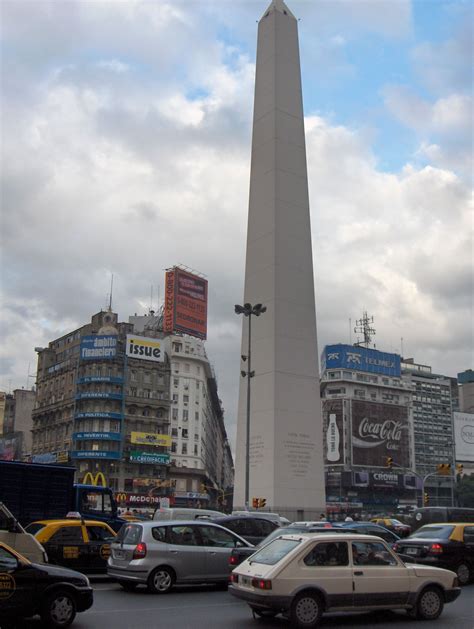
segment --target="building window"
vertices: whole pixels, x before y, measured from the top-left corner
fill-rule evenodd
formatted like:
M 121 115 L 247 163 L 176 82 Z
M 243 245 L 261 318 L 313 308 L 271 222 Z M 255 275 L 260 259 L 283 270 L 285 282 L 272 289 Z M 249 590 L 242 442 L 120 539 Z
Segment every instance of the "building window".
M 199 390 L 200 388 L 200 383 L 197 379 L 196 381 L 196 390 Z
M 188 429 L 182 429 L 182 437 L 186 439 L 188 438 Z
M 189 363 L 185 363 L 184 366 L 184 372 L 189 373 L 190 371 L 190 365 Z
M 195 411 L 195 421 L 199 421 L 199 411 Z
M 129 392 L 130 395 L 136 397 L 137 395 L 137 388 L 135 387 L 130 387 Z
M 176 403 L 178 402 L 178 394 L 173 394 L 172 399 L 173 402 Z
M 179 378 L 174 378 L 173 381 L 173 385 L 176 389 L 179 385 Z
M 171 447 L 171 451 L 172 453 L 176 453 L 177 451 L 177 446 L 176 442 L 172 442 Z
M 187 411 L 186 409 L 182 411 L 182 415 L 183 421 L 188 421 L 188 409 Z
M 182 344 L 180 343 L 175 342 L 174 344 L 173 342 L 173 351 L 177 352 L 175 353 L 180 353 L 182 350 Z
M 143 397 L 144 397 L 148 399 L 151 397 L 151 390 L 149 389 L 143 389 Z
M 136 381 L 137 379 L 137 372 L 135 370 L 131 370 L 130 373 L 130 378 L 132 381 Z
M 171 432 L 172 436 L 173 436 L 177 437 L 178 435 L 178 429 L 176 428 L 172 428 L 172 434 Z
M 199 454 L 198 450 L 198 446 L 196 443 L 194 446 L 194 454 L 197 455 Z
M 183 398 L 183 402 L 184 404 L 188 404 L 189 402 L 189 395 L 184 395 Z
M 182 443 L 181 448 L 181 452 L 183 455 L 188 453 L 187 450 L 187 443 Z
M 177 420 L 178 418 L 178 410 L 177 408 L 173 408 L 172 411 L 172 418 L 173 420 Z

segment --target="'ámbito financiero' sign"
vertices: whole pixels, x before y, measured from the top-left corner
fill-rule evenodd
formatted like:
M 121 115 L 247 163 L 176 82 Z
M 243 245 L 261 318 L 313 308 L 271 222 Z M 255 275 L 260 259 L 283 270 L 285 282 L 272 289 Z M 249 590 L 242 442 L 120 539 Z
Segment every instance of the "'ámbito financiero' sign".
M 164 346 L 164 341 L 160 339 L 146 337 L 128 334 L 126 344 L 126 355 L 131 358 L 146 360 L 157 362 L 164 362 L 165 355 Z
M 116 357 L 117 349 L 117 336 L 113 335 L 89 335 L 81 338 L 80 353 L 80 358 L 83 360 L 89 360 L 112 359 Z
M 207 338 L 207 308 L 208 286 L 207 280 L 177 267 L 166 272 L 165 293 L 164 330 L 168 332 L 177 331 L 203 339 Z
M 171 436 L 162 434 L 154 433 L 139 432 L 131 431 L 131 443 L 136 444 L 169 447 L 171 446 Z

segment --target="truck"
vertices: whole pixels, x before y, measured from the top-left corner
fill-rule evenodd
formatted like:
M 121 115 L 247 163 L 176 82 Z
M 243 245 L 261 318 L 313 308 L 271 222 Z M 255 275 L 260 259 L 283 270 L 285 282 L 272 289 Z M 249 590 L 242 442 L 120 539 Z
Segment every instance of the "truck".
M 118 516 L 117 504 L 110 488 L 101 486 L 74 483 L 75 468 L 68 466 L 19 462 L 15 461 L 0 461 L 0 502 L 4 503 L 17 521 L 24 527 L 37 520 L 65 518 L 69 512 L 74 512 L 85 518 L 106 522 L 117 532 L 126 521 Z

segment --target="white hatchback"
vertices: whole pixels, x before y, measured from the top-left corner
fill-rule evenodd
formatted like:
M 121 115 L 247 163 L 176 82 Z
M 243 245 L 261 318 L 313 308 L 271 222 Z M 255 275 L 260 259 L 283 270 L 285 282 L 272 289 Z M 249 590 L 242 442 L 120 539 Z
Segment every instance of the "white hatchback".
M 303 534 L 283 535 L 264 546 L 236 568 L 231 575 L 229 591 L 234 595 L 246 601 L 257 616 L 275 616 L 280 613 L 290 618 L 293 627 L 317 627 L 323 612 L 344 611 L 363 611 L 381 609 L 403 609 L 416 618 L 434 620 L 441 614 L 444 604 L 455 600 L 460 594 L 456 574 L 447 570 L 415 564 L 406 565 L 380 537 L 366 535 L 325 533 L 308 535 Z

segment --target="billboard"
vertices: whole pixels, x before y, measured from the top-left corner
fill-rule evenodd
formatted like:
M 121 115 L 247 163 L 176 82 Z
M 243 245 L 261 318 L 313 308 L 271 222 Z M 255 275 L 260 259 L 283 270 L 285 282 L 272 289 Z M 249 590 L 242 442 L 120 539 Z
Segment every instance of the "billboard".
M 126 342 L 126 353 L 127 357 L 156 362 L 163 363 L 165 358 L 165 351 L 164 347 L 165 341 L 161 339 L 152 338 L 128 334 Z
M 401 373 L 401 359 L 398 354 L 382 352 L 378 350 L 365 348 L 352 345 L 337 344 L 326 346 L 324 349 L 321 357 L 322 371 L 337 368 L 349 369 L 395 377 L 400 377 Z
M 333 465 L 344 464 L 343 421 L 343 399 L 323 399 L 323 427 L 324 449 L 324 459 L 326 464 Z
M 351 400 L 351 428 L 352 464 L 357 466 L 372 467 L 386 467 L 386 457 L 391 456 L 395 465 L 410 469 L 411 458 L 410 453 L 410 437 L 408 407 L 358 400 Z
M 80 360 L 101 360 L 105 359 L 109 360 L 115 358 L 117 354 L 117 342 L 118 340 L 116 335 L 89 335 L 81 338 L 80 351 Z
M 454 433 L 456 457 L 456 461 L 474 462 L 474 414 L 469 413 L 453 412 L 454 424 Z
M 171 436 L 157 433 L 153 433 L 139 432 L 131 431 L 131 443 L 135 444 L 146 445 L 158 446 L 169 447 L 171 446 Z
M 0 460 L 12 461 L 17 460 L 21 460 L 22 452 L 22 433 L 13 433 L 7 437 L 0 437 Z
M 177 267 L 166 272 L 165 293 L 164 330 L 168 332 L 180 332 L 204 339 L 207 339 L 207 311 L 208 281 L 203 278 Z
M 144 464 L 168 464 L 170 461 L 170 454 L 155 454 L 146 452 L 138 451 L 130 451 L 129 461 Z

